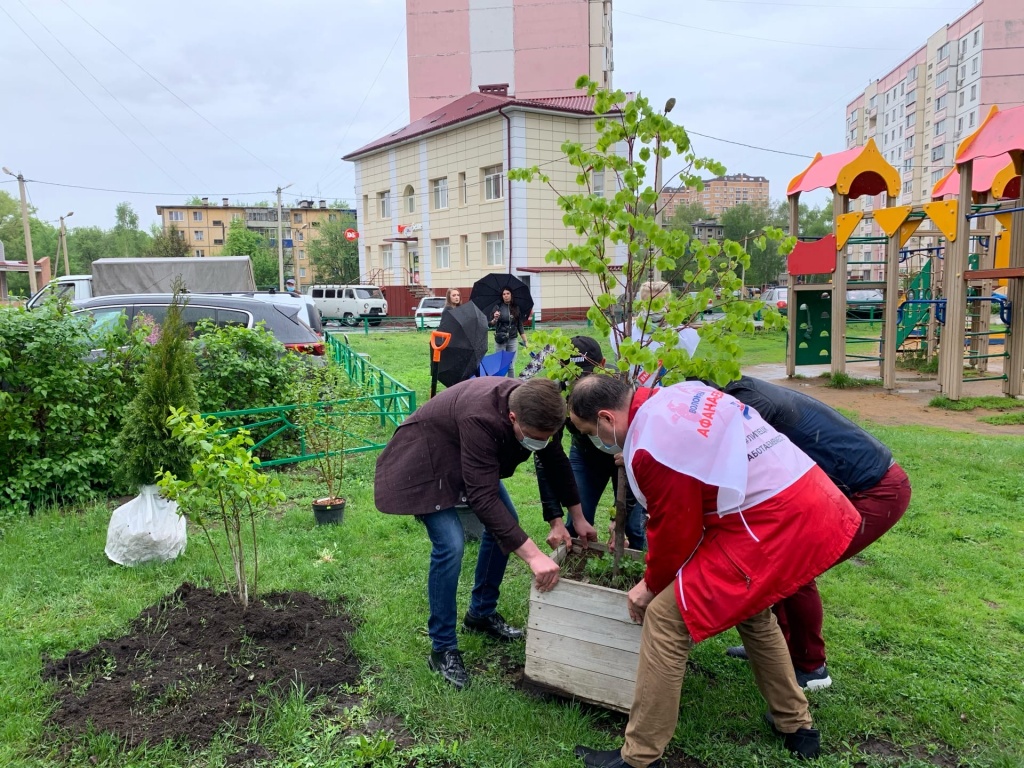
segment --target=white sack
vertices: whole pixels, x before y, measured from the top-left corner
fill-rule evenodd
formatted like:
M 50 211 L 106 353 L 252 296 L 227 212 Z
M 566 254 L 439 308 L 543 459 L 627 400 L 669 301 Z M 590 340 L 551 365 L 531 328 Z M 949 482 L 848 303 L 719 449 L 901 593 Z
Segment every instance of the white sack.
M 132 566 L 149 562 L 164 562 L 175 559 L 185 548 L 187 543 L 186 518 L 177 512 L 177 503 L 161 497 L 157 485 L 148 485 L 140 487 L 140 495 L 115 510 L 109 524 L 105 552 L 109 559 L 121 565 Z

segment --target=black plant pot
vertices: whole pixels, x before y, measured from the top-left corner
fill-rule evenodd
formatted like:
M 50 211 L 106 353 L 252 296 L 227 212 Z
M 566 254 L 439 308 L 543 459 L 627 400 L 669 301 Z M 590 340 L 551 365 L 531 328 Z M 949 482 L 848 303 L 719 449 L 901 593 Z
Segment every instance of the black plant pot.
M 312 506 L 315 520 L 317 525 L 339 524 L 343 521 L 346 503 L 345 498 L 331 499 L 326 498 L 313 501 Z

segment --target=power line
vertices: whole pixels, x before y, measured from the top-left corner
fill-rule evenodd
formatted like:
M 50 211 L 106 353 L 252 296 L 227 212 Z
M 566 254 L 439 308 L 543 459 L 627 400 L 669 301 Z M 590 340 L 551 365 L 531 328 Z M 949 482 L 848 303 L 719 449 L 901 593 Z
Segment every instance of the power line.
M 122 103 L 118 97 L 105 86 L 89 69 L 49 28 L 44 22 L 40 20 L 22 0 L 17 0 L 25 10 L 65 51 L 123 110 L 172 157 L 199 181 L 203 187 L 209 186 L 198 174 L 179 157 L 157 136 L 126 106 Z
M 184 186 L 182 185 L 140 146 L 104 111 L 88 96 L 85 92 L 46 52 L 2 5 L 0 9 L 39 51 L 97 111 L 143 155 L 171 180 L 184 190 Z
M 403 25 L 392 44 L 385 59 L 366 92 L 359 106 L 353 116 L 344 134 L 331 154 L 332 158 L 316 182 L 318 184 L 327 176 L 329 176 L 332 165 L 333 158 L 338 152 L 346 138 L 372 90 L 388 62 L 398 41 L 405 32 L 405 25 Z
M 179 191 L 173 192 L 142 191 L 94 187 L 88 186 L 46 181 L 35 179 L 25 179 L 26 183 L 30 183 L 83 190 L 92 191 L 125 194 L 161 196 L 178 196 L 183 193 Z M 277 190 L 264 190 L 260 191 L 208 193 L 209 197 L 225 197 L 254 195 L 275 194 Z
M 739 146 L 760 151 L 802 158 L 814 159 L 812 155 L 803 154 L 773 149 L 721 138 L 700 133 L 686 129 L 687 134 L 704 138 L 720 142 Z
M 624 11 L 616 8 L 616 13 L 702 32 L 721 35 L 794 46 L 802 46 L 831 49 L 870 51 L 893 51 L 902 49 L 875 47 L 867 47 L 847 46 L 824 43 L 815 43 L 804 41 L 792 41 L 761 37 L 694 26 L 668 20 L 651 17 Z
M 128 54 L 84 17 L 65 0 L 59 0 L 64 5 L 96 33 L 163 89 L 207 124 L 277 176 L 283 178 L 283 174 L 250 150 L 229 134 L 211 121 L 187 102 L 148 70 Z

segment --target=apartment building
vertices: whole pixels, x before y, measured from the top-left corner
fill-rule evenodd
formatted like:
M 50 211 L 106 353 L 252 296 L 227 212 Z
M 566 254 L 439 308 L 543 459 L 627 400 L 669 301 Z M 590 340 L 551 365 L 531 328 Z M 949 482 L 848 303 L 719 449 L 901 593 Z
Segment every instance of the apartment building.
M 1024 104 L 1024 17 L 1019 0 L 982 0 L 954 21 L 932 34 L 925 43 L 887 74 L 871 84 L 847 106 L 846 147 L 861 146 L 873 137 L 884 158 L 900 172 L 902 181 L 898 204 L 928 202 L 933 187 L 952 167 L 957 145 L 981 124 L 993 104 L 1005 109 Z M 882 267 L 852 268 L 850 277 L 868 280 L 881 280 Z M 862 261 L 880 261 L 882 248 L 865 246 Z M 862 207 L 876 207 L 886 204 L 881 198 L 864 200 Z M 870 224 L 863 224 L 858 234 L 873 234 Z
M 192 255 L 199 257 L 220 255 L 232 220 L 242 220 L 250 230 L 261 235 L 272 247 L 277 248 L 278 228 L 278 212 L 275 205 L 255 206 L 231 205 L 228 198 L 222 198 L 221 205 L 211 204 L 208 198 L 202 198 L 202 203 L 197 205 L 158 205 L 156 209 L 165 232 L 169 231 L 173 223 L 179 235 L 187 242 Z M 295 276 L 301 284 L 307 284 L 313 280 L 313 271 L 307 253 L 307 244 L 317 236 L 317 228 L 326 223 L 355 218 L 354 209 L 329 207 L 326 200 L 300 200 L 296 205 L 282 209 L 282 238 L 285 250 L 286 263 L 294 265 Z
M 410 120 L 415 121 L 487 83 L 508 83 L 509 91 L 524 99 L 576 96 L 575 80 L 584 73 L 606 88 L 612 88 L 612 0 L 464 0 L 454 3 L 449 0 L 406 0 L 406 15 Z
M 716 177 L 711 179 L 704 180 L 704 190 L 698 190 L 686 187 L 668 188 L 661 193 L 661 205 L 665 207 L 663 217 L 665 221 L 670 220 L 679 206 L 691 203 L 700 203 L 711 216 L 717 218 L 731 208 L 741 204 L 747 204 L 755 206 L 767 206 L 769 202 L 769 180 L 761 176 L 750 176 L 742 173 Z
M 483 87 L 345 156 L 354 166 L 360 246 L 360 273 L 382 285 L 395 315 L 408 311 L 423 288 L 438 295 L 455 286 L 466 294 L 475 281 L 490 272 L 510 272 L 530 285 L 537 315 L 545 320 L 584 316 L 589 304 L 590 277 L 571 267 L 547 264 L 545 257 L 551 249 L 576 238 L 564 225 L 556 193 L 545 183 L 508 182 L 506 169 L 539 166 L 557 190 L 575 190 L 576 171 L 567 161 L 560 147 L 566 140 L 592 147 L 596 139 L 593 99 L 585 96 L 542 99 L 517 99 L 503 84 Z M 594 184 L 599 192 L 609 189 L 615 178 L 598 174 Z

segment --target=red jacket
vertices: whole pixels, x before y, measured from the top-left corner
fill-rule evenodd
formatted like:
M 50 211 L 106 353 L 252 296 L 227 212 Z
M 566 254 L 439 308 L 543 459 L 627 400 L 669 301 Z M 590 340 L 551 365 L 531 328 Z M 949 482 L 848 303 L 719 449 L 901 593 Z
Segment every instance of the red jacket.
M 860 525 L 860 515 L 817 465 L 777 495 L 738 514 L 718 515 L 716 511 L 718 489 L 660 464 L 645 450 L 637 450 L 632 459 L 633 477 L 646 499 L 649 518 L 647 530 L 648 546 L 645 582 L 656 594 L 673 583 L 680 612 L 695 643 L 738 624 L 790 594 L 832 566 L 845 550 Z M 635 395 L 630 411 L 630 420 L 655 390 L 641 389 Z

